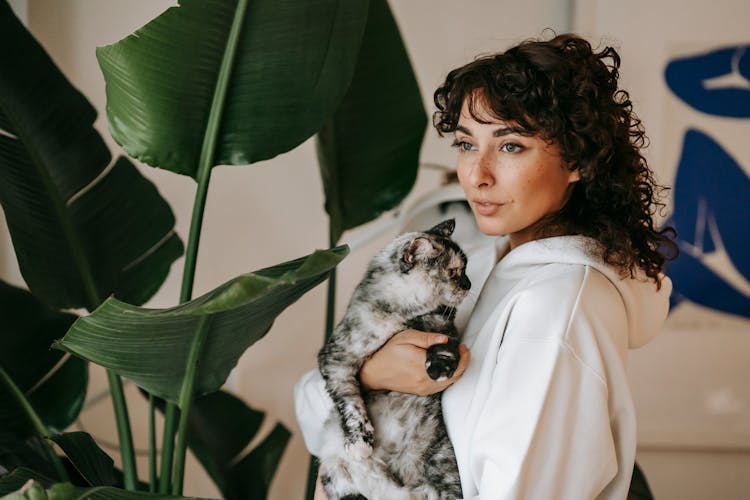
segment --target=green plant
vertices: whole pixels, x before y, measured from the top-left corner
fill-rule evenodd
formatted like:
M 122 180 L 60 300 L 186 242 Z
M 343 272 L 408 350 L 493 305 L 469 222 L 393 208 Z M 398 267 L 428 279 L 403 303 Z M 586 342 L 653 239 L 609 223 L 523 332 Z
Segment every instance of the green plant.
M 163 494 L 181 495 L 186 446 L 190 447 L 227 498 L 263 498 L 289 435 L 280 423 L 249 455 L 236 457 L 257 431 L 263 415 L 219 389 L 244 350 L 268 332 L 275 317 L 298 297 L 325 279 L 347 252 L 346 246 L 318 251 L 306 257 L 235 278 L 199 298 L 191 296 L 206 196 L 214 165 L 253 163 L 289 150 L 319 130 L 319 152 L 333 247 L 344 230 L 368 221 L 401 201 L 413 184 L 426 119 L 413 74 L 385 0 L 362 1 L 332 0 L 184 0 L 126 39 L 96 51 L 107 85 L 107 113 L 112 135 L 133 158 L 197 179 L 196 197 L 187 247 L 180 306 L 158 310 L 139 308 L 159 288 L 182 249 L 168 204 L 127 159 L 121 157 L 109 168 L 110 155 L 92 125 L 96 112 L 69 83 L 0 0 L 0 44 L 15 48 L 0 55 L 0 143 L 0 196 L 22 273 L 31 293 L 1 284 L 0 304 L 11 327 L 0 334 L 0 466 L 15 471 L 0 478 L 0 495 L 18 489 L 19 480 L 35 479 L 36 491 L 68 497 L 140 498 L 139 485 L 120 376 L 126 377 L 148 392 L 152 409 L 149 487 Z M 85 392 L 87 371 L 84 359 L 108 368 L 123 461 L 121 475 L 86 433 L 60 433 L 78 416 Z M 153 411 L 166 401 L 161 475 L 157 478 Z M 79 319 L 58 309 L 83 308 L 93 312 Z M 73 323 L 68 332 L 55 346 L 75 356 L 45 349 Z M 79 486 L 52 486 L 57 481 L 71 482 Z M 55 454 L 50 439 L 65 453 Z M 75 488 L 96 487 L 86 493 Z

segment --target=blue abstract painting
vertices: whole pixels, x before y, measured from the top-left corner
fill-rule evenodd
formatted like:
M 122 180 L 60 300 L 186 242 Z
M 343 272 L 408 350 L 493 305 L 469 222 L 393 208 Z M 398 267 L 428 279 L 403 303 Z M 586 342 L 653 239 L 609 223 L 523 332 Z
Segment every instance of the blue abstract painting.
M 750 118 L 750 45 L 722 48 L 698 55 L 673 60 L 666 66 L 665 77 L 669 88 L 684 102 L 695 109 L 713 115 L 738 118 Z
M 674 211 L 666 224 L 675 226 L 681 255 L 669 265 L 668 272 L 674 286 L 672 301 L 673 306 L 686 299 L 698 304 L 724 312 L 750 318 L 750 180 L 740 164 L 711 136 L 709 131 L 692 128 L 685 133 L 674 186 Z M 696 110 L 713 115 L 735 119 L 750 118 L 750 45 L 719 49 L 670 62 L 665 71 L 666 82 L 677 97 Z

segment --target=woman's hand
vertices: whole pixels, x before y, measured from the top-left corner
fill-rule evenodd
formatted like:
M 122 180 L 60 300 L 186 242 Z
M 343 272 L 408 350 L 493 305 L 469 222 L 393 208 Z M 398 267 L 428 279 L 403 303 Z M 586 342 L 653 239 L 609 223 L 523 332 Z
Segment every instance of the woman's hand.
M 396 334 L 368 359 L 363 365 L 360 371 L 360 380 L 363 390 L 389 390 L 420 395 L 429 395 L 442 391 L 454 383 L 464 373 L 470 358 L 470 353 L 465 345 L 461 344 L 459 348 L 460 359 L 457 369 L 452 377 L 440 382 L 433 380 L 428 376 L 425 366 L 427 349 L 434 344 L 446 343 L 449 338 L 445 335 L 409 329 Z

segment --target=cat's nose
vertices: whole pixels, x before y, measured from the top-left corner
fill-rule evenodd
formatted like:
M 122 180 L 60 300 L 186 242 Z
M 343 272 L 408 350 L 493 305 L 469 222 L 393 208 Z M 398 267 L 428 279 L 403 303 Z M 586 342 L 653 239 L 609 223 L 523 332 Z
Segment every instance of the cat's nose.
M 471 287 L 471 283 L 468 277 L 464 274 L 460 279 L 458 284 L 461 289 L 465 290 L 469 290 Z

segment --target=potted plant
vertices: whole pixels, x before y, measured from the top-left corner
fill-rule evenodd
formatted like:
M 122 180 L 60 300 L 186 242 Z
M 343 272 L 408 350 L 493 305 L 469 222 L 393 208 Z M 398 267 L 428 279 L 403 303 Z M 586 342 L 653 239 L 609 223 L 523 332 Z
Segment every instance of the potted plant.
M 324 280 L 347 253 L 346 247 L 334 247 L 343 231 L 368 221 L 399 203 L 413 185 L 426 119 L 409 61 L 386 2 L 316 0 L 211 1 L 183 0 L 126 39 L 96 51 L 107 84 L 107 113 L 112 135 L 129 155 L 151 165 L 195 178 L 197 186 L 179 304 L 167 309 L 140 308 L 157 290 L 183 249 L 168 204 L 125 156 L 109 165 L 110 154 L 92 126 L 96 113 L 81 94 L 73 88 L 10 11 L 5 0 L 0 0 L 0 43 L 13 49 L 0 57 L 0 197 L 22 273 L 31 292 L 0 285 L 0 302 L 8 327 L 0 336 L 0 464 L 7 472 L 0 479 L 0 495 L 15 491 L 32 478 L 22 496 L 46 492 L 67 497 L 137 498 L 158 493 L 165 497 L 182 495 L 185 450 L 189 445 L 226 498 L 263 498 L 289 435 L 280 423 L 251 453 L 237 457 L 256 433 L 262 414 L 220 389 L 242 352 L 269 331 L 275 317 L 305 292 Z M 292 149 L 316 132 L 330 224 L 330 249 L 235 278 L 196 299 L 191 295 L 202 221 L 213 166 L 254 163 Z M 86 433 L 63 433 L 80 411 L 86 387 L 86 361 L 106 367 L 117 420 L 123 471 L 113 470 L 112 461 Z M 148 485 L 138 482 L 121 376 L 133 381 L 147 393 L 151 403 L 151 462 Z M 158 475 L 153 412 L 166 400 L 161 471 Z M 84 308 L 91 313 L 77 318 L 61 309 Z M 64 452 L 60 457 L 51 445 L 52 441 Z M 58 350 L 46 351 L 53 339 Z

